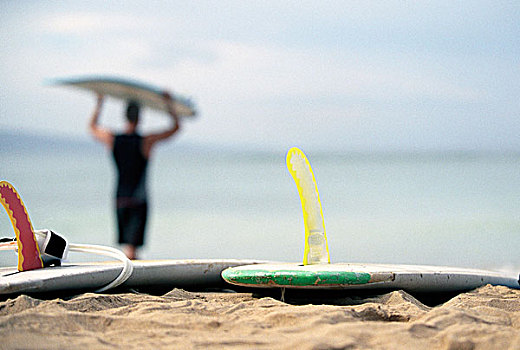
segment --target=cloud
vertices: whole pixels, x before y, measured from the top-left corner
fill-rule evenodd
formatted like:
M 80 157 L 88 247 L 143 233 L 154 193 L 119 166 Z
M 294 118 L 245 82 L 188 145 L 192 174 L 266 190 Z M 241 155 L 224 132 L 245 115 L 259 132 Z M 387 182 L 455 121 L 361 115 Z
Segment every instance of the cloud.
M 434 64 L 430 66 L 420 57 L 416 58 L 408 55 L 396 55 L 392 58 L 332 50 L 296 49 L 277 46 L 258 45 L 230 42 L 209 42 L 206 49 L 213 52 L 215 59 L 208 62 L 203 62 L 187 59 L 177 63 L 171 68 L 171 75 L 180 77 L 185 81 L 195 81 L 198 88 L 216 89 L 225 94 L 233 94 L 235 100 L 258 100 L 292 98 L 299 97 L 303 99 L 344 97 L 349 99 L 353 97 L 387 101 L 395 99 L 402 100 L 422 98 L 429 100 L 472 101 L 482 97 L 482 92 L 475 88 L 452 78 L 455 71 L 437 68 Z
M 172 21 L 163 13 L 135 13 L 90 11 L 46 14 L 37 22 L 44 40 L 50 41 L 50 46 L 66 48 L 65 56 L 63 50 L 49 50 L 38 54 L 39 62 L 33 63 L 43 69 L 61 71 L 63 75 L 85 73 L 110 73 L 148 80 L 183 90 L 206 91 L 217 89 L 215 93 L 242 101 L 264 99 L 354 98 L 383 101 L 418 99 L 460 101 L 471 102 L 482 98 L 486 94 L 457 76 L 461 62 L 456 62 L 450 69 L 437 63 L 446 59 L 437 53 L 427 55 L 371 50 L 361 47 L 354 51 L 348 46 L 305 46 L 301 47 L 285 46 L 278 42 L 241 41 L 218 38 L 191 37 L 190 31 L 176 15 Z M 356 6 L 347 18 L 352 23 L 371 23 L 388 12 L 365 6 Z M 323 21 L 334 22 L 334 11 L 317 11 L 316 7 L 308 5 L 299 14 L 305 18 L 314 13 Z M 24 60 L 35 55 L 22 51 L 10 58 L 14 61 L 23 53 Z M 416 17 L 407 15 L 405 23 Z M 34 48 L 23 48 L 33 52 Z
M 156 23 L 152 18 L 142 17 L 134 15 L 120 14 L 109 12 L 71 12 L 73 13 L 49 14 L 42 18 L 39 25 L 42 30 L 49 34 L 73 35 L 80 36 L 89 36 L 100 33 L 104 34 L 111 33 L 115 31 L 120 33 L 129 32 L 136 30 L 138 26 L 142 26 L 146 28 Z
M 448 136 L 456 140 L 459 136 L 445 130 L 467 130 L 466 135 L 486 135 L 483 127 L 475 126 L 474 118 L 485 118 L 490 124 L 501 111 L 510 122 L 514 119 L 518 90 L 514 82 L 519 69 L 512 69 L 514 49 L 494 37 L 497 31 L 478 26 L 479 20 L 491 21 L 499 15 L 494 12 L 489 19 L 481 9 L 476 15 L 461 19 L 463 28 L 457 22 L 464 8 L 457 8 L 457 15 L 443 16 L 449 12 L 448 5 L 432 14 L 430 6 L 414 5 L 414 12 L 404 6 L 385 8 L 341 2 L 316 5 L 309 1 L 303 6 L 284 3 L 269 7 L 260 4 L 239 6 L 227 11 L 226 3 L 213 6 L 195 3 L 178 6 L 171 5 L 160 11 L 134 3 L 123 8 L 119 5 L 101 9 L 97 4 L 74 3 L 66 8 L 41 6 L 40 11 L 14 11 L 2 25 L 3 50 L 0 54 L 4 102 L 0 108 L 8 123 L 25 124 L 35 129 L 41 128 L 77 131 L 69 115 L 89 112 L 91 102 L 82 95 L 40 86 L 44 78 L 88 74 L 111 74 L 131 77 L 193 96 L 200 108 L 203 120 L 189 136 L 196 140 L 266 143 L 315 138 L 325 143 L 334 136 L 346 144 L 367 144 L 396 142 L 396 132 L 403 141 L 430 139 L 441 144 Z M 42 107 L 21 114 L 18 106 L 31 103 Z M 500 130 L 518 130 L 514 122 Z M 48 119 L 51 114 L 55 124 L 37 123 Z M 497 55 L 497 46 L 505 53 Z M 495 46 L 488 46 L 492 37 Z

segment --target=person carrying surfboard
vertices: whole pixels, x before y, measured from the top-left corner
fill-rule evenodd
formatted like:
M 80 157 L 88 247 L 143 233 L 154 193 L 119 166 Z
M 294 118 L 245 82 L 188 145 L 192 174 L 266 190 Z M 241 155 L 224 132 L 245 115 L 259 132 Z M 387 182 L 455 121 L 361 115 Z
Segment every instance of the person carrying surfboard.
M 119 244 L 123 245 L 123 250 L 129 259 L 137 259 L 137 249 L 144 244 L 145 229 L 148 213 L 148 197 L 146 187 L 146 180 L 147 168 L 152 150 L 157 143 L 171 137 L 180 130 L 179 118 L 174 106 L 173 97 L 167 92 L 163 92 L 163 98 L 173 122 L 170 127 L 160 132 L 142 136 L 137 131 L 140 107 L 138 103 L 129 100 L 127 108 L 125 131 L 119 135 L 112 131 L 102 127 L 98 123 L 104 99 L 104 95 L 98 94 L 97 103 L 90 120 L 89 131 L 94 138 L 104 144 L 112 153 L 117 171 L 116 209 Z

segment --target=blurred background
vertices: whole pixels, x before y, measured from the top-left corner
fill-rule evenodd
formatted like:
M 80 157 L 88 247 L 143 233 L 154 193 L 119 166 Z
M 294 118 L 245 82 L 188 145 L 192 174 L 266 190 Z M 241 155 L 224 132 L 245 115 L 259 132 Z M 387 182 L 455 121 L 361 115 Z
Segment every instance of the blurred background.
M 375 262 L 452 265 L 520 270 L 520 122 L 520 4 L 505 1 L 437 2 L 271 1 L 111 1 L 25 2 L 1 1 L 0 10 L 0 177 L 16 186 L 28 208 L 34 227 L 55 229 L 73 242 L 116 246 L 115 219 L 112 208 L 115 174 L 109 152 L 90 138 L 86 127 L 96 99 L 92 94 L 47 84 L 50 79 L 88 75 L 111 75 L 141 80 L 191 97 L 198 107 L 199 117 L 183 120 L 182 133 L 154 150 L 149 177 L 152 207 L 143 258 L 248 258 L 299 261 L 303 258 L 304 228 L 297 189 L 285 166 L 285 153 L 295 145 L 305 151 L 313 167 L 320 191 L 332 262 Z M 108 98 L 102 113 L 101 124 L 115 130 L 123 128 L 124 103 Z M 161 129 L 169 120 L 152 110 L 143 110 L 142 133 Z M 7 214 L 0 214 L 0 231 L 4 237 L 14 235 Z M 2 265 L 14 264 L 14 254 L 4 252 L 0 257 Z

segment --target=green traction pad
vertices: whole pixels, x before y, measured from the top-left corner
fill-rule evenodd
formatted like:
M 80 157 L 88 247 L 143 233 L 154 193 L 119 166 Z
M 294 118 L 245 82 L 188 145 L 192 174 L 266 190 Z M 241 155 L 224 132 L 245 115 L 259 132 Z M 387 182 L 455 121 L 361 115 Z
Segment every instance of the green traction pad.
M 288 286 L 330 286 L 351 285 L 368 284 L 372 276 L 369 273 L 345 271 L 312 271 L 290 270 L 275 270 L 277 271 L 261 270 L 226 269 L 221 276 L 230 283 L 235 284 L 259 285 Z

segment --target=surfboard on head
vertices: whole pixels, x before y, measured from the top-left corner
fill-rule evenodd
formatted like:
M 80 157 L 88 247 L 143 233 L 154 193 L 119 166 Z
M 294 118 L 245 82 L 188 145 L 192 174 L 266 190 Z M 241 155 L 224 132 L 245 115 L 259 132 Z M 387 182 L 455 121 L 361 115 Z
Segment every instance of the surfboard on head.
M 85 76 L 81 77 L 63 78 L 54 79 L 47 82 L 52 85 L 71 87 L 107 96 L 126 101 L 135 101 L 141 105 L 162 112 L 167 112 L 167 107 L 164 101 L 163 94 L 165 90 L 150 84 L 131 79 L 111 76 Z M 196 116 L 196 111 L 195 104 L 189 99 L 180 95 L 170 93 L 174 101 L 174 107 L 179 116 Z

